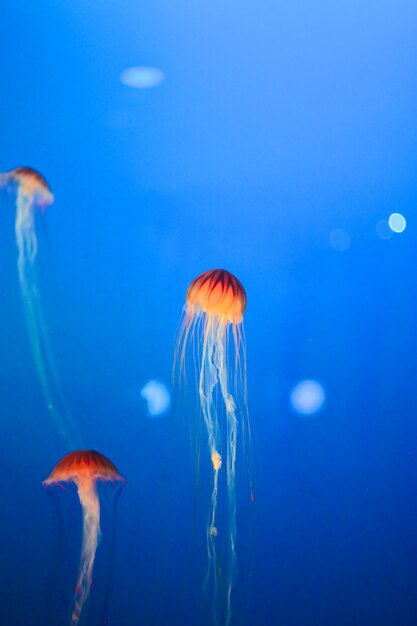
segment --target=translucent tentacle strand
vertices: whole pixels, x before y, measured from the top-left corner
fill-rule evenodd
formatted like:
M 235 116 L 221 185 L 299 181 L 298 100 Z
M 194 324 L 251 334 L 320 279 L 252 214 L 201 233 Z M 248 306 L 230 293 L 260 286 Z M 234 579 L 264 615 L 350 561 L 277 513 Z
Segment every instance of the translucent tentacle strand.
M 24 184 L 19 184 L 17 194 L 15 228 L 16 243 L 18 250 L 18 274 L 21 291 L 25 317 L 36 370 L 47 407 L 54 418 L 58 431 L 67 442 L 70 447 L 74 447 L 80 442 L 64 397 L 47 330 L 38 289 L 36 271 L 34 264 L 37 253 L 37 240 L 35 228 L 35 196 L 33 190 L 30 194 Z
M 237 428 L 236 407 L 234 399 L 229 390 L 228 376 L 227 372 L 226 343 L 226 327 L 218 325 L 218 338 L 216 356 L 216 364 L 222 395 L 226 409 L 227 454 L 227 478 L 228 500 L 228 534 L 229 548 L 227 572 L 226 595 L 226 618 L 225 625 L 229 626 L 231 618 L 231 593 L 235 581 L 236 571 L 236 506 L 235 483 L 235 473 L 237 442 Z
M 79 479 L 74 482 L 76 482 L 83 513 L 83 535 L 81 556 L 79 573 L 76 585 L 71 621 L 71 626 L 77 626 L 79 622 L 80 616 L 85 603 L 89 595 L 92 581 L 92 573 L 95 557 L 96 550 L 100 539 L 100 510 L 98 497 L 95 482 L 90 479 Z

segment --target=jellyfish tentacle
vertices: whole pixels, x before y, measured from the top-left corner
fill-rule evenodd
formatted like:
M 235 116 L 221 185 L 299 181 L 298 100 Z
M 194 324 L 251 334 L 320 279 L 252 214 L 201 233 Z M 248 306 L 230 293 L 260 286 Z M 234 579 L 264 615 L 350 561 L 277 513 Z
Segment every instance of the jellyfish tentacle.
M 207 588 L 212 572 L 214 589 L 213 600 L 213 612 L 216 616 L 215 608 L 217 599 L 218 587 L 216 543 L 217 527 L 216 522 L 218 491 L 218 475 L 221 465 L 220 456 L 218 452 L 219 442 L 219 430 L 218 419 L 213 400 L 213 391 L 218 383 L 217 372 L 214 363 L 214 354 L 216 347 L 213 329 L 216 321 L 210 320 L 205 320 L 203 335 L 203 344 L 199 385 L 199 394 L 204 420 L 207 428 L 209 449 L 214 471 L 212 491 L 207 526 L 207 544 L 208 562 L 206 575 L 203 587 Z
M 218 480 L 219 468 L 214 470 L 213 483 L 210 508 L 208 518 L 208 523 L 206 532 L 207 540 L 207 549 L 208 561 L 205 579 L 203 585 L 203 589 L 206 590 L 208 586 L 212 573 L 213 575 L 213 584 L 214 588 L 213 599 L 213 613 L 216 619 L 216 603 L 218 592 L 218 576 L 216 543 L 217 533 L 216 518 L 217 510 L 218 488 Z
M 39 173 L 30 168 L 17 168 L 0 176 L 0 187 L 11 184 L 17 184 L 15 228 L 15 234 L 18 251 L 17 267 L 25 317 L 36 370 L 47 407 L 53 416 L 59 432 L 71 448 L 80 442 L 63 394 L 58 373 L 50 343 L 38 289 L 35 262 L 38 247 L 35 226 L 35 208 L 39 205 L 43 213 L 47 206 L 53 202 L 54 197 L 45 180 Z
M 34 225 L 34 203 L 32 198 L 19 187 L 17 194 L 17 206 L 15 224 L 15 228 L 16 240 L 18 248 L 18 269 L 20 281 L 25 280 L 25 267 L 27 262 L 33 264 L 37 251 L 37 240 Z
M 205 325 L 201 367 L 199 383 L 199 392 L 203 415 L 208 434 L 210 455 L 217 451 L 219 431 L 217 416 L 213 401 L 213 391 L 218 382 L 216 368 L 214 364 L 215 343 L 212 330 L 213 320 L 208 320 Z
M 229 625 L 231 618 L 231 594 L 236 575 L 236 507 L 235 484 L 235 473 L 237 442 L 237 426 L 236 407 L 234 399 L 229 390 L 227 367 L 226 343 L 227 327 L 224 325 L 219 325 L 218 330 L 216 357 L 216 365 L 222 395 L 226 410 L 227 455 L 226 475 L 227 479 L 228 499 L 228 525 L 229 553 L 227 583 L 226 598 L 226 626 Z
M 100 538 L 100 509 L 96 486 L 94 481 L 90 479 L 76 479 L 76 483 L 83 513 L 83 535 L 81 556 L 79 573 L 76 585 L 71 622 L 71 626 L 77 626 L 79 622 L 80 616 L 85 603 L 89 595 L 92 581 L 92 572 L 97 548 Z
M 49 410 L 54 411 L 54 405 L 48 381 L 46 369 L 42 355 L 42 343 L 40 329 L 42 325 L 39 321 L 40 314 L 39 309 L 38 295 L 35 276 L 30 276 L 33 272 L 33 264 L 37 249 L 37 241 L 33 223 L 33 201 L 19 186 L 17 198 L 17 208 L 15 225 L 16 241 L 18 249 L 18 274 L 22 294 L 23 306 L 29 334 L 29 338 L 34 358 L 35 365 L 47 404 Z M 64 435 L 66 430 L 61 429 Z

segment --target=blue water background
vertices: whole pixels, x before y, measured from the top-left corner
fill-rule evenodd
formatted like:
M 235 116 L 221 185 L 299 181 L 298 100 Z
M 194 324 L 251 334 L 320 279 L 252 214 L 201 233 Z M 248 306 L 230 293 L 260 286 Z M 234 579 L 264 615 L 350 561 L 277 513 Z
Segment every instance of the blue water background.
M 23 164 L 40 170 L 50 183 L 57 200 L 37 222 L 39 286 L 51 340 L 67 398 L 85 446 L 98 449 L 111 458 L 129 480 L 118 502 L 109 615 L 112 626 L 211 624 L 210 601 L 201 591 L 205 572 L 205 508 L 210 491 L 204 465 L 195 509 L 195 475 L 187 421 L 198 417 L 190 412 L 183 415 L 176 391 L 169 415 L 150 420 L 140 390 L 150 378 L 170 386 L 175 337 L 188 283 L 206 268 L 225 267 L 237 275 L 247 289 L 248 305 L 245 318 L 249 403 L 255 458 L 255 502 L 251 504 L 243 478 L 238 487 L 238 579 L 233 598 L 233 626 L 413 626 L 417 621 L 417 431 L 416 374 L 417 6 L 414 1 L 260 2 L 75 1 L 17 0 L 0 8 L 1 85 L 0 116 L 1 172 Z M 40 484 L 67 449 L 54 428 L 36 377 L 19 293 L 14 236 L 14 195 L 0 198 L 0 380 L 1 414 L 0 459 L 0 624 L 7 626 L 52 626 L 47 609 L 56 558 L 58 530 L 54 507 Z M 306 377 L 321 381 L 327 394 L 324 409 L 310 419 L 296 415 L 288 402 L 293 384 Z M 133 90 L 119 83 L 120 71 L 134 64 L 162 68 L 166 81 L 151 90 Z M 396 211 L 406 215 L 407 230 L 386 240 L 377 236 L 376 224 Z M 329 244 L 330 233 L 340 227 L 350 235 L 350 247 L 341 253 Z

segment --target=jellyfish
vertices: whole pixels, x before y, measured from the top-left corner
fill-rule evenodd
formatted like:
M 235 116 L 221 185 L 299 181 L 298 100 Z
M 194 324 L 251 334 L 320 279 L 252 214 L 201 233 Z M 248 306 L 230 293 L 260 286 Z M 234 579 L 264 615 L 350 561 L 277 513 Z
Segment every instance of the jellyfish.
M 54 197 L 49 185 L 40 173 L 28 167 L 20 167 L 0 175 L 0 187 L 17 186 L 15 230 L 16 241 L 18 250 L 18 276 L 30 342 L 36 369 L 48 410 L 53 415 L 59 431 L 69 445 L 77 444 L 78 439 L 72 419 L 65 400 L 44 317 L 38 285 L 35 263 L 37 252 L 37 240 L 35 228 L 35 208 L 39 207 L 43 215 L 47 207 L 53 203 Z
M 89 596 L 92 580 L 92 575 L 96 551 L 100 538 L 100 505 L 96 485 L 97 481 L 119 481 L 123 487 L 125 481 L 113 463 L 102 454 L 93 450 L 78 450 L 70 453 L 63 457 L 54 468 L 49 476 L 42 484 L 47 487 L 72 482 L 76 485 L 82 509 L 83 519 L 83 533 L 80 563 L 73 601 L 71 620 L 71 626 L 77 626 L 84 606 Z
M 238 431 L 240 431 L 247 451 L 250 446 L 250 432 L 247 405 L 246 376 L 246 354 L 243 324 L 243 316 L 246 306 L 246 294 L 241 282 L 228 271 L 219 269 L 205 272 L 196 278 L 189 286 L 175 353 L 175 361 L 179 362 L 180 377 L 185 379 L 185 366 L 188 343 L 194 343 L 192 352 L 197 362 L 198 391 L 202 414 L 208 437 L 208 448 L 213 476 L 211 498 L 206 532 L 208 559 L 208 565 L 204 588 L 213 578 L 213 608 L 216 622 L 219 611 L 216 607 L 218 595 L 219 571 L 216 543 L 220 530 L 217 520 L 219 475 L 225 463 L 226 469 L 227 501 L 227 567 L 225 571 L 225 625 L 229 625 L 231 617 L 231 596 L 236 574 L 236 506 L 235 481 Z M 222 441 L 225 433 L 226 443 Z M 225 423 L 220 419 L 224 415 Z

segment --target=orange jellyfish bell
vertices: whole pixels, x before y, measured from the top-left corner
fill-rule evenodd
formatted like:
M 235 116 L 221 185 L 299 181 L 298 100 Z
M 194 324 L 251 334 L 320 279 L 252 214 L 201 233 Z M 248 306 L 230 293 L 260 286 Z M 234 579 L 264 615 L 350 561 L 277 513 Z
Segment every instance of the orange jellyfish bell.
M 198 276 L 189 286 L 186 300 L 187 314 L 194 315 L 203 312 L 208 316 L 213 317 L 218 317 L 221 322 L 225 323 L 229 322 L 235 325 L 241 323 L 246 306 L 246 294 L 242 284 L 235 276 L 226 270 L 221 269 L 207 271 Z
M 76 482 L 83 479 L 92 480 L 108 480 L 113 481 L 117 480 L 125 482 L 125 479 L 121 476 L 116 467 L 105 455 L 93 450 L 81 450 L 72 452 L 64 456 L 53 469 L 49 477 L 42 483 L 46 486 L 61 482 Z
M 49 476 L 42 484 L 48 487 L 63 482 L 74 482 L 77 487 L 83 515 L 83 536 L 79 571 L 75 589 L 71 619 L 71 626 L 78 626 L 82 612 L 90 592 L 94 562 L 100 534 L 100 504 L 96 486 L 97 481 L 119 481 L 124 484 L 125 480 L 118 471 L 115 465 L 106 457 L 102 454 L 93 450 L 78 450 L 70 453 L 63 457 L 54 468 Z
M 28 167 L 17 167 L 10 171 L 0 175 L 0 187 L 11 183 L 16 183 L 19 188 L 19 192 L 22 196 L 32 198 L 34 202 L 40 206 L 43 212 L 48 205 L 52 204 L 54 200 L 54 196 L 48 183 L 44 177 L 35 169 Z

